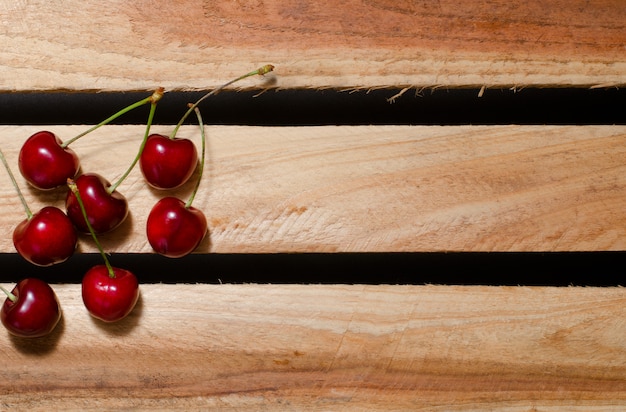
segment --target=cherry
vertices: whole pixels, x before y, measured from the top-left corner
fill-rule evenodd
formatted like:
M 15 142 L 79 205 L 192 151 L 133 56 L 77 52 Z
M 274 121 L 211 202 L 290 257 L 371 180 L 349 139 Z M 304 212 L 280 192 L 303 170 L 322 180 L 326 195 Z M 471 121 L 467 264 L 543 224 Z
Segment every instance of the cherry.
M 67 179 L 75 176 L 79 169 L 80 164 L 78 157 L 74 151 L 64 146 L 62 142 L 54 133 L 47 131 L 40 131 L 29 137 L 23 145 L 19 153 L 18 163 L 21 174 L 30 184 L 36 188 L 43 190 L 48 190 L 65 184 Z
M 185 183 L 192 175 L 196 167 L 198 160 L 197 149 L 191 140 L 177 138 L 171 139 L 165 136 L 158 134 L 153 134 L 149 136 L 140 158 L 140 167 L 144 177 L 148 184 L 157 189 L 173 189 L 178 187 Z
M 242 79 L 255 75 L 263 75 L 275 69 L 272 65 L 267 65 L 228 82 L 206 94 L 193 104 L 189 104 L 189 109 L 182 117 L 169 137 L 158 134 L 149 136 L 141 153 L 140 168 L 148 184 L 157 189 L 174 189 L 185 183 L 192 175 L 198 162 L 197 152 L 194 144 L 189 139 L 180 139 L 175 137 L 178 130 L 187 118 L 203 100 L 217 93 L 226 87 Z
M 11 292 L 1 287 L 0 288 L 7 296 L 0 312 L 0 321 L 11 334 L 21 337 L 39 337 L 47 335 L 54 330 L 61 317 L 61 312 L 58 299 L 53 289 L 44 281 L 34 278 L 27 278 L 20 281 Z
M 73 255 L 77 244 L 77 233 L 72 223 L 65 213 L 56 207 L 47 206 L 17 225 L 13 233 L 13 243 L 18 253 L 28 261 L 39 266 L 48 266 L 63 262 Z
M 125 197 L 115 190 L 111 191 L 111 186 L 110 182 L 98 174 L 94 173 L 87 173 L 78 177 L 75 181 L 77 187 L 83 200 L 89 221 L 96 233 L 104 233 L 112 230 L 119 226 L 126 218 L 128 214 L 128 203 Z M 80 232 L 88 233 L 89 229 L 81 211 L 80 205 L 74 192 L 69 191 L 66 198 L 66 210 L 69 218 Z
M 186 206 L 184 202 L 174 197 L 165 197 L 157 202 L 150 212 L 147 221 L 147 237 L 150 244 L 157 253 L 169 257 L 176 258 L 184 256 L 196 249 L 207 233 L 207 221 L 202 211 L 190 206 Z
M 112 267 L 101 245 L 91 224 L 87 218 L 87 212 L 80 192 L 75 182 L 69 179 L 67 183 L 71 191 L 75 196 L 89 231 L 106 265 L 97 265 L 90 269 L 84 276 L 81 284 L 83 301 L 89 313 L 94 317 L 106 322 L 114 322 L 127 316 L 135 307 L 139 294 L 138 281 L 134 274 L 128 270 Z
M 76 230 L 67 216 L 60 209 L 50 206 L 45 207 L 35 214 L 32 213 L 19 187 L 4 155 L 0 149 L 0 158 L 23 205 L 27 218 L 16 226 L 13 233 L 13 242 L 18 253 L 28 261 L 36 265 L 47 266 L 65 261 L 73 254 L 76 248 L 77 240 Z
M 121 319 L 127 316 L 133 309 L 138 299 L 139 294 L 138 281 L 135 275 L 128 270 L 112 267 L 113 277 L 109 271 L 109 268 L 105 265 L 97 265 L 90 269 L 84 276 L 82 280 L 82 298 L 85 306 L 91 315 L 96 318 L 106 322 L 113 322 Z

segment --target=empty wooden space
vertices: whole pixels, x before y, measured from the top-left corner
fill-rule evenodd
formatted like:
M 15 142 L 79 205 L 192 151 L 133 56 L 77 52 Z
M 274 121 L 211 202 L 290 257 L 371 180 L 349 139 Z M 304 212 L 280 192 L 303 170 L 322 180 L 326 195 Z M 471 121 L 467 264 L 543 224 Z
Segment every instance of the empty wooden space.
M 142 284 L 138 308 L 120 323 L 106 325 L 90 318 L 82 303 L 79 284 L 53 283 L 63 310 L 63 320 L 51 336 L 27 341 L 0 332 L 0 352 L 5 360 L 0 376 L 0 408 L 20 410 L 384 410 L 618 411 L 626 408 L 626 293 L 623 288 L 356 284 L 298 284 L 295 272 L 293 284 Z M 247 79 L 235 86 L 262 93 L 270 89 L 394 90 L 403 93 L 438 88 L 614 88 L 626 85 L 626 3 L 620 0 L 586 1 L 351 1 L 338 3 L 302 1 L 222 2 L 187 0 L 174 2 L 0 1 L 0 93 L 55 93 L 60 105 L 75 92 L 174 91 L 207 90 L 269 62 L 277 67 L 273 74 Z M 207 125 L 207 167 L 194 205 L 207 213 L 210 233 L 196 253 L 300 253 L 624 251 L 626 247 L 626 126 L 620 125 L 488 125 L 422 126 L 396 125 L 260 127 Z M 72 144 L 86 172 L 98 172 L 111 181 L 118 179 L 136 154 L 145 128 L 140 125 L 106 126 Z M 153 253 L 144 236 L 147 213 L 163 193 L 147 188 L 137 168 L 119 188 L 129 201 L 131 216 L 119 230 L 101 237 L 110 253 L 137 253 L 137 260 Z M 17 170 L 20 145 L 34 132 L 47 128 L 66 141 L 90 125 L 23 125 L 6 121 L 0 127 L 0 144 L 33 210 L 48 204 L 64 207 L 65 188 L 42 193 L 28 187 Z M 0 257 L 16 253 L 9 234 L 25 215 L 6 173 L 0 173 Z M 188 124 L 179 133 L 200 145 L 199 128 Z M 96 251 L 88 237 L 81 237 L 77 254 Z M 190 183 L 172 193 L 186 199 L 194 185 Z M 200 281 L 212 268 L 196 267 Z M 172 126 L 155 125 L 153 130 L 168 133 Z M 587 277 L 603 276 L 602 266 Z M 14 273 L 15 283 L 29 273 Z
M 572 86 L 617 86 L 625 84 L 626 7 L 622 0 L 576 1 L 452 1 L 447 0 L 415 2 L 375 1 L 322 2 L 304 1 L 218 2 L 191 0 L 164 3 L 149 1 L 84 2 L 73 0 L 61 4 L 37 1 L 19 2 L 3 1 L 0 7 L 3 29 L 0 33 L 0 90 L 111 90 L 152 89 L 158 85 L 173 89 L 213 87 L 265 63 L 272 63 L 281 68 L 273 86 L 290 88 L 327 87 L 345 88 L 485 86 L 523 87 L 533 85 Z

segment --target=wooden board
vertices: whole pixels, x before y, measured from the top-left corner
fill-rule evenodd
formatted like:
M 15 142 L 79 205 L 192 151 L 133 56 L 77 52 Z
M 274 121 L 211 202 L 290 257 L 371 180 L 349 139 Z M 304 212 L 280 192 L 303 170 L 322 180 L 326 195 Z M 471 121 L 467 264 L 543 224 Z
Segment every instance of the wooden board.
M 83 306 L 78 284 L 55 284 L 63 310 L 63 321 L 50 337 L 25 342 L 0 330 L 0 353 L 6 361 L 0 371 L 0 410 L 296 410 L 619 411 L 626 408 L 625 290 L 621 288 L 486 287 L 379 285 L 141 285 L 141 298 L 135 311 L 119 324 L 103 325 L 90 318 Z M 331 2 L 269 0 L 261 2 L 155 1 L 0 1 L 0 92 L 63 91 L 193 90 L 211 88 L 269 62 L 277 67 L 272 75 L 247 79 L 236 86 L 261 91 L 267 88 L 414 89 L 473 87 L 620 87 L 626 84 L 626 3 L 622 0 L 524 0 L 399 2 L 390 0 Z M 198 253 L 260 252 L 509 251 L 625 251 L 626 211 L 625 126 L 526 126 L 434 127 L 394 126 L 326 127 L 209 127 L 208 165 L 196 203 L 209 217 L 210 233 Z M 108 126 L 73 144 L 85 171 L 97 171 L 113 181 L 119 177 L 136 153 L 144 129 L 140 126 Z M 148 211 L 162 194 L 146 188 L 137 169 L 119 188 L 130 201 L 131 217 L 120 231 L 101 237 L 108 252 L 152 253 L 142 233 Z M 0 173 L 0 226 L 7 234 L 25 216 L 5 173 Z M 42 126 L 0 126 L 0 145 L 17 173 L 17 153 L 23 141 Z M 64 190 L 36 193 L 17 177 L 33 210 L 45 204 L 63 205 Z M 65 140 L 83 130 L 86 126 L 49 126 Z M 185 126 L 179 135 L 199 142 L 198 128 Z M 14 253 L 9 235 L 0 239 L 0 253 Z M 87 237 L 81 239 L 78 253 L 96 251 Z M 173 194 L 187 198 L 191 183 Z
M 194 204 L 208 216 L 210 234 L 197 251 L 229 253 L 439 251 L 593 251 L 626 249 L 626 143 L 625 126 L 479 126 L 431 127 L 393 126 L 333 127 L 245 127 L 219 126 L 207 128 L 208 151 L 206 172 Z M 83 172 L 97 172 L 114 182 L 133 161 L 144 133 L 144 126 L 106 126 L 72 144 L 82 160 Z M 160 192 L 147 188 L 138 166 L 118 189 L 129 201 L 131 216 L 123 227 L 100 238 L 109 252 L 152 252 L 144 234 L 148 212 L 160 197 L 173 194 L 187 200 L 196 178 L 177 192 Z M 1 126 L 0 143 L 34 211 L 49 203 L 64 208 L 65 188 L 44 194 L 29 188 L 17 170 L 17 155 L 23 141 L 41 126 Z M 6 173 L 0 173 L 0 225 L 10 232 L 25 216 Z M 48 126 L 65 140 L 85 130 L 86 126 Z M 200 132 L 196 126 L 182 128 L 179 137 L 189 137 L 199 146 Z M 15 252 L 9 236 L 0 239 L 0 252 Z M 81 240 L 81 252 L 96 252 L 90 237 Z M 156 126 L 153 130 L 169 133 L 171 126 Z
M 333 2 L 307 1 L 220 2 L 193 0 L 171 2 L 133 1 L 98 2 L 73 0 L 56 2 L 2 0 L 0 4 L 2 27 L 0 31 L 0 91 L 49 90 L 151 90 L 158 86 L 174 89 L 200 89 L 213 87 L 267 63 L 276 64 L 278 74 L 267 87 L 302 88 L 457 87 L 508 87 L 547 86 L 612 87 L 626 84 L 626 4 L 621 0 L 586 1 L 582 0 L 541 1 L 537 0 L 453 1 L 449 0 L 402 2 L 389 0 Z M 252 80 L 239 86 L 258 87 Z
M 64 310 L 64 321 L 54 334 L 40 341 L 26 341 L 1 335 L 0 354 L 7 360 L 0 370 L 0 397 L 3 409 L 34 410 L 271 410 L 423 410 L 472 411 L 496 409 L 510 411 L 544 410 L 617 411 L 626 408 L 626 346 L 624 342 L 626 291 L 621 288 L 558 288 L 407 286 L 142 285 L 139 307 L 122 323 L 107 325 L 93 321 L 83 308 L 78 285 L 55 285 Z

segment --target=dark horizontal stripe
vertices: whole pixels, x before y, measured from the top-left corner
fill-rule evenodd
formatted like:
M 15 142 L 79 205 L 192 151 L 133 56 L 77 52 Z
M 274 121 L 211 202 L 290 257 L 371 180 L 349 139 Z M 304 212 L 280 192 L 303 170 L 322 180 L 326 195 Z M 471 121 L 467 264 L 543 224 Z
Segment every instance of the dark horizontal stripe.
M 284 284 L 411 284 L 478 285 L 579 286 L 616 286 L 625 284 L 626 252 L 523 252 L 519 253 L 501 252 L 457 252 L 451 253 L 369 253 L 219 254 L 195 254 L 179 259 L 171 259 L 153 254 L 113 254 L 110 259 L 113 265 L 133 271 L 143 283 L 261 283 Z M 93 265 L 102 264 L 99 254 L 77 254 L 62 264 L 44 268 L 33 266 L 16 254 L 0 254 L 0 281 L 11 283 L 28 276 L 35 276 L 52 283 L 79 283 L 84 273 Z
M 387 124 L 410 125 L 509 124 L 626 124 L 626 89 L 530 88 L 515 91 L 506 89 L 487 89 L 481 98 L 477 89 L 447 89 L 425 90 L 418 94 L 413 90 L 407 91 L 392 104 L 386 100 L 399 91 L 391 89 L 367 91 L 307 90 L 251 91 L 239 92 L 225 91 L 204 101 L 201 107 L 206 124 L 279 126 L 298 125 L 354 125 Z M 149 92 L 112 93 L 0 93 L 0 125 L 71 124 L 95 124 L 127 105 L 148 96 Z M 161 124 L 175 124 L 186 109 L 186 103 L 196 101 L 204 92 L 172 92 L 166 94 L 159 104 L 155 122 Z M 116 124 L 144 124 L 149 108 L 144 107 L 127 114 L 117 120 Z

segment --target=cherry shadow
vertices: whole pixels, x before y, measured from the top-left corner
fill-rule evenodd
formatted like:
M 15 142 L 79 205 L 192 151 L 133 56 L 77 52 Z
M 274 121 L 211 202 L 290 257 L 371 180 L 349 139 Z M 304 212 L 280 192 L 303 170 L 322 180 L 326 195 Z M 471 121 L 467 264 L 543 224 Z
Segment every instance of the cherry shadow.
M 209 253 L 211 249 L 212 245 L 211 228 L 209 227 L 205 236 L 201 243 L 198 246 L 192 253 Z
M 136 231 L 135 220 L 131 209 L 126 218 L 120 226 L 109 232 L 97 235 L 98 239 L 105 251 L 116 249 L 123 244 L 129 237 L 133 236 L 135 229 Z M 90 233 L 81 233 L 80 235 L 80 239 L 93 245 L 93 239 Z
M 140 290 L 138 299 L 134 309 L 127 317 L 115 322 L 105 322 L 91 316 L 90 317 L 94 325 L 101 331 L 111 337 L 123 337 L 129 335 L 139 325 L 144 307 L 140 286 Z
M 185 202 L 189 199 L 199 177 L 199 169 L 197 165 L 196 168 L 186 183 L 174 189 L 158 189 L 149 185 L 150 184 L 144 183 L 150 192 L 155 198 L 155 204 L 159 200 L 165 197 L 176 197 L 180 199 Z
M 58 207 L 65 212 L 65 201 L 69 189 L 65 186 L 61 186 L 50 190 L 41 190 L 34 187 L 22 179 L 23 180 L 18 180 L 18 184 L 22 192 L 43 205 L 49 205 Z M 33 212 L 36 212 L 38 208 L 33 205 L 28 205 L 33 208 Z
M 43 356 L 52 352 L 55 350 L 65 330 L 65 317 L 62 315 L 55 329 L 49 334 L 45 336 L 37 338 L 28 338 L 20 337 L 10 334 L 9 337 L 12 344 L 17 351 L 23 354 L 31 356 Z
M 259 86 L 263 86 L 265 88 L 270 88 L 275 86 L 278 84 L 278 80 L 277 76 L 274 72 L 270 72 L 263 75 L 261 85 Z

